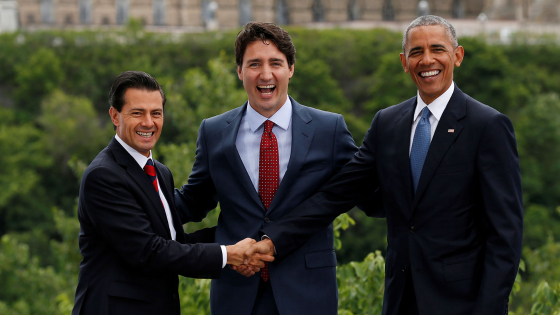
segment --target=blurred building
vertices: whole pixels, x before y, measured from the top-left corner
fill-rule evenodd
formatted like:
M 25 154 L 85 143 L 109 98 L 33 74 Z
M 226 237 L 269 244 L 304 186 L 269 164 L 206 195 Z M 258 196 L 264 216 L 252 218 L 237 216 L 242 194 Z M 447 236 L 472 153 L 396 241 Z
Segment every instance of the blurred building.
M 482 12 L 490 19 L 553 23 L 560 22 L 560 0 L 390 0 L 0 0 L 0 4 L 17 1 L 17 19 L 21 28 L 40 26 L 64 27 L 81 26 L 124 25 L 129 18 L 140 19 L 144 25 L 190 28 L 234 28 L 251 21 L 270 21 L 281 25 L 294 24 L 301 25 L 315 22 L 334 23 L 343 23 L 351 21 L 410 21 L 421 14 L 434 14 L 450 19 L 476 19 Z

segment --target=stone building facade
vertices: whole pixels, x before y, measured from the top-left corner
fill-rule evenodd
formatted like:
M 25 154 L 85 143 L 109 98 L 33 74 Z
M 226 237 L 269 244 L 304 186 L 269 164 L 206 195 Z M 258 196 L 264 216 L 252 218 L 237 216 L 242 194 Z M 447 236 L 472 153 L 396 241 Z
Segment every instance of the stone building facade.
M 140 19 L 144 25 L 165 26 L 189 28 L 234 28 L 251 21 L 262 21 L 273 22 L 281 25 L 294 24 L 301 25 L 315 22 L 340 23 L 351 21 L 410 21 L 419 15 L 427 13 L 438 15 L 450 19 L 475 19 L 481 12 L 494 19 L 523 20 L 546 22 L 557 22 L 560 10 L 560 0 L 399 0 L 17 0 L 19 24 L 22 28 L 45 25 L 59 27 L 83 25 L 85 26 L 122 25 L 130 18 Z

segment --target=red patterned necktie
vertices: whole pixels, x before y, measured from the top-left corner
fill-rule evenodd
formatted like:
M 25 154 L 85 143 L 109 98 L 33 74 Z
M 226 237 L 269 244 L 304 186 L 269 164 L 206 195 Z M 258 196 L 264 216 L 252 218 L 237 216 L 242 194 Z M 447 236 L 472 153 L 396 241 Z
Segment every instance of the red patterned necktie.
M 260 147 L 259 170 L 259 195 L 266 210 L 268 210 L 279 185 L 279 159 L 277 139 L 272 131 L 274 124 L 271 120 L 266 120 L 264 126 L 264 130 L 261 139 Z M 261 271 L 261 276 L 264 281 L 269 281 L 268 263 L 265 266 Z
M 147 174 L 151 181 L 157 193 L 158 192 L 159 192 L 157 180 L 156 171 L 152 160 L 150 159 L 149 158 L 144 168 L 144 172 Z

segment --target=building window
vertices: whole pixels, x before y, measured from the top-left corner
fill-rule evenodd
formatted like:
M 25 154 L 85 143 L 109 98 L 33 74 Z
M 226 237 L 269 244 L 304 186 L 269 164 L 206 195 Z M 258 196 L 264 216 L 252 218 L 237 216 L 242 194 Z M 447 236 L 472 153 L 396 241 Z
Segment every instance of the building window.
M 70 25 L 74 24 L 73 21 L 73 16 L 69 14 L 65 16 L 65 20 L 64 21 L 65 25 Z
M 166 25 L 166 5 L 165 0 L 154 0 L 153 3 L 154 24 L 155 25 Z
M 201 6 L 202 8 L 201 13 L 203 22 L 206 27 L 208 27 L 216 22 L 216 12 L 218 8 L 218 4 L 214 1 L 208 0 L 201 0 Z
M 128 11 L 129 9 L 128 0 L 117 0 L 116 3 L 116 23 L 121 25 L 126 23 L 128 20 Z
M 314 0 L 312 5 L 313 19 L 314 22 L 320 22 L 325 21 L 325 14 L 323 5 L 321 1 L 322 0 Z
M 276 24 L 281 25 L 285 25 L 289 24 L 289 8 L 286 2 L 286 0 L 277 0 L 275 6 L 275 12 Z
M 430 14 L 430 10 L 428 1 L 424 0 L 422 0 L 418 2 L 417 11 L 417 15 L 420 16 L 428 15 Z
M 54 5 L 53 0 L 41 0 L 41 19 L 43 23 L 48 24 L 52 24 L 55 22 Z
M 359 20 L 360 20 L 361 16 L 360 8 L 357 0 L 350 0 L 348 4 L 348 18 L 350 21 Z
M 102 25 L 108 25 L 110 24 L 110 20 L 109 17 L 105 16 L 102 19 Z
M 239 3 L 239 21 L 240 25 L 244 25 L 252 21 L 252 13 L 251 0 L 240 0 Z
M 32 25 L 36 23 L 35 18 L 36 17 L 32 14 L 28 14 L 27 19 L 29 25 Z
M 83 24 L 91 24 L 92 18 L 92 5 L 91 0 L 79 0 L 79 15 L 80 23 Z
M 395 14 L 393 5 L 391 0 L 384 0 L 383 6 L 382 9 L 382 19 L 385 21 L 393 21 L 395 18 Z
M 455 18 L 464 18 L 465 16 L 465 14 L 462 1 L 460 0 L 455 0 L 453 1 L 452 10 L 452 17 Z

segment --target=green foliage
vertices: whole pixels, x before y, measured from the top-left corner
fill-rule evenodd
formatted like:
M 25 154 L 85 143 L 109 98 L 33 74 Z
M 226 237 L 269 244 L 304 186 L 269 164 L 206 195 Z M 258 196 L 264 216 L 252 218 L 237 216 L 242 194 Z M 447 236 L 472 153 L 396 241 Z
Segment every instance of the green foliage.
M 532 295 L 532 297 L 535 302 L 532 307 L 530 315 L 560 315 L 560 282 L 555 285 L 551 287 L 547 281 L 542 281 Z
M 385 267 L 385 262 L 383 257 L 379 251 L 375 251 L 377 252 L 368 254 L 362 262 L 351 262 L 348 264 L 337 267 L 337 277 L 339 293 L 339 312 L 344 310 L 345 314 L 381 314 L 384 289 Z
M 60 60 L 53 51 L 47 48 L 41 48 L 32 55 L 27 63 L 16 65 L 16 73 L 15 82 L 17 85 L 15 92 L 15 97 L 26 112 L 31 115 L 39 109 L 35 100 L 51 93 L 60 83 L 64 78 L 64 74 L 62 70 Z

